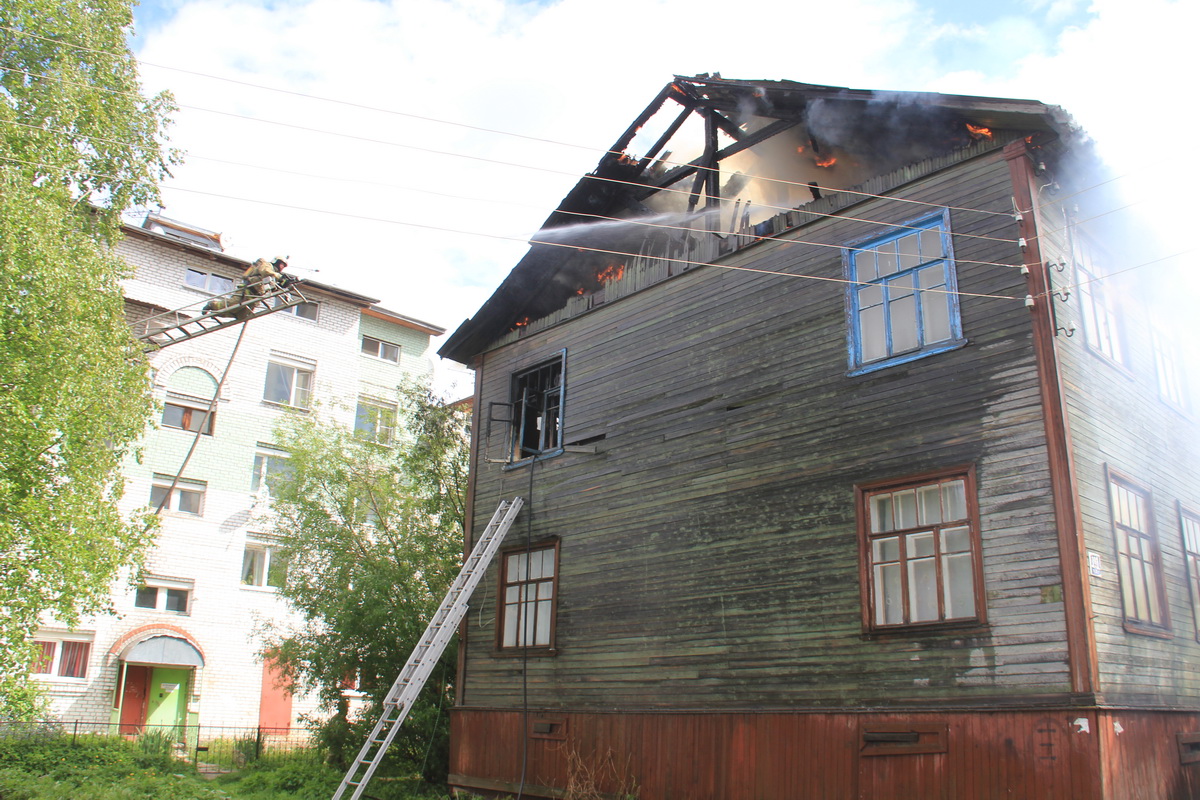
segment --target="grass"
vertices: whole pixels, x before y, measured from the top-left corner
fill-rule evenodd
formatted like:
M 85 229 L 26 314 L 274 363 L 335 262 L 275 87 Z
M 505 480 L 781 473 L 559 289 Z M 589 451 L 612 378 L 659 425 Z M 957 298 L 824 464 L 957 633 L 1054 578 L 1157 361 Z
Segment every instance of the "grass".
M 74 741 L 68 736 L 50 734 L 33 737 L 0 737 L 0 800 L 206 800 L 329 800 L 342 776 L 308 751 L 298 751 L 255 763 L 238 772 L 207 781 L 196 773 L 192 764 L 175 758 L 170 738 L 145 734 L 132 742 L 121 737 L 83 736 Z M 423 785 L 418 779 L 382 778 L 372 783 L 368 793 L 380 800 L 440 800 L 448 797 L 445 791 Z

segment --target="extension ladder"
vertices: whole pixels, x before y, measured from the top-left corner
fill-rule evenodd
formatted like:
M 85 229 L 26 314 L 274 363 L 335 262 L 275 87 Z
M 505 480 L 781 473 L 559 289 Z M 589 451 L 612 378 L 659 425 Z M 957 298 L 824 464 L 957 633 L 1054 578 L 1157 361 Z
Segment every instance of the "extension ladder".
M 466 613 L 470 597 L 525 502 L 519 495 L 511 501 L 501 501 L 489 524 L 475 545 L 407 662 L 385 697 L 382 714 L 332 798 L 338 800 L 352 787 L 348 800 L 358 800 L 397 733 L 412 705 L 457 629 L 459 623 Z
M 259 317 L 299 305 L 308 301 L 294 283 L 285 287 L 274 285 L 261 295 L 246 292 L 241 288 L 139 321 L 135 329 L 135 336 L 144 343 L 146 352 L 150 352 Z M 206 312 L 192 310 L 194 306 L 218 300 L 234 301 L 225 310 Z

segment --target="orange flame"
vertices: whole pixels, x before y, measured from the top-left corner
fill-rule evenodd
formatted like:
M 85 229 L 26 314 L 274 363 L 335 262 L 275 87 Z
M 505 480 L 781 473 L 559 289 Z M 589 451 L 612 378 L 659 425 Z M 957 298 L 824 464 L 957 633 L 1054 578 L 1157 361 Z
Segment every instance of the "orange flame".
M 529 324 L 530 320 L 528 316 L 526 316 L 518 320 L 514 323 L 513 328 L 519 328 L 527 326 Z
M 575 293 L 577 296 L 582 295 L 586 292 L 585 291 L 583 287 L 581 287 L 577 289 Z
M 606 284 L 611 281 L 620 280 L 623 276 L 625 265 L 621 264 L 618 265 L 610 265 L 597 272 L 596 279 L 600 284 Z
M 1024 141 L 1028 144 L 1032 145 L 1033 143 L 1033 139 L 1034 139 L 1033 135 L 1030 135 L 1025 137 Z
M 799 154 L 803 154 L 807 148 L 803 145 L 801 145 L 797 147 L 796 152 Z
M 837 162 L 837 158 L 833 156 L 817 158 L 815 162 L 818 167 L 828 168 L 834 166 Z
M 985 126 L 975 125 L 969 123 L 965 123 L 966 128 L 973 138 L 984 138 L 991 139 L 993 135 L 991 129 Z

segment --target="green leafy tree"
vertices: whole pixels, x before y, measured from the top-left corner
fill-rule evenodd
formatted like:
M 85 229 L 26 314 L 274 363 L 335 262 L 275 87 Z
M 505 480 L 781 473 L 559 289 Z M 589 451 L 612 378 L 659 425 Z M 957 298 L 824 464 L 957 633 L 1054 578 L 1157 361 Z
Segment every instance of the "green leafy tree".
M 30 715 L 37 709 L 27 674 L 32 650 L 31 634 L 47 612 L 67 626 L 106 606 L 112 581 L 123 566 L 135 564 L 153 535 L 145 519 L 123 520 L 116 508 L 122 490 L 117 471 L 132 442 L 143 432 L 151 406 L 147 367 L 126 325 L 119 283 L 127 267 L 111 253 L 123 209 L 157 199 L 156 184 L 173 158 L 161 141 L 171 104 L 169 96 L 143 98 L 126 38 L 132 19 L 130 2 L 119 0 L 0 0 L 0 716 Z
M 360 746 L 382 700 L 441 601 L 460 566 L 464 528 L 464 501 L 467 471 L 468 417 L 465 410 L 444 405 L 423 389 L 410 387 L 399 391 L 400 418 L 395 441 L 384 445 L 340 425 L 301 415 L 284 422 L 278 441 L 290 452 L 289 469 L 272 484 L 272 505 L 289 570 L 282 593 L 306 621 L 301 630 L 276 632 L 267 650 L 303 686 L 315 689 L 332 715 L 322 730 L 334 764 L 343 770 Z M 444 779 L 448 763 L 448 723 L 446 709 L 451 696 L 455 656 L 453 645 L 444 654 L 388 754 L 422 772 L 428 780 Z M 357 724 L 349 715 L 345 690 L 352 684 L 365 694 L 372 708 Z

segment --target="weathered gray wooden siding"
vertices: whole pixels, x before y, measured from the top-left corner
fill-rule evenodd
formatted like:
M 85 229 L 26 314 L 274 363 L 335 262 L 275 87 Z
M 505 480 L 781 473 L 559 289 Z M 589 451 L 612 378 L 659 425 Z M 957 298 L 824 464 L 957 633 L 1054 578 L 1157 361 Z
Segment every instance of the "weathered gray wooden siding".
M 1200 428 L 1194 415 L 1182 413 L 1160 399 L 1151 340 L 1151 324 L 1170 327 L 1180 322 L 1178 313 L 1167 313 L 1161 294 L 1187 291 L 1187 286 L 1176 281 L 1175 263 L 1152 264 L 1104 280 L 1105 287 L 1116 299 L 1126 357 L 1121 367 L 1087 347 L 1077 288 L 1066 302 L 1055 299 L 1059 325 L 1078 327 L 1073 337 L 1059 336 L 1056 342 L 1063 371 L 1086 547 L 1101 557 L 1102 575 L 1089 578 L 1102 694 L 1109 702 L 1194 705 L 1200 696 L 1200 645 L 1195 638 L 1195 617 L 1187 584 L 1178 502 L 1200 508 Z M 1171 630 L 1166 639 L 1125 630 L 1105 469 L 1107 465 L 1150 489 L 1162 561 Z M 1057 208 L 1048 206 L 1043 243 L 1050 257 L 1070 263 L 1063 213 Z M 1115 249 L 1111 268 L 1119 272 L 1147 258 L 1144 252 L 1126 245 L 1126 253 Z M 1185 372 L 1191 367 L 1190 398 L 1194 409 L 1200 395 L 1195 379 L 1198 365 L 1183 363 Z M 1076 281 L 1071 269 L 1051 272 L 1057 286 L 1068 287 Z M 1103 220 L 1082 226 L 1102 241 L 1109 226 Z
M 511 373 L 567 349 L 566 442 L 602 436 L 596 455 L 567 453 L 535 464 L 517 469 L 476 463 L 475 524 L 480 530 L 502 497 L 532 496 L 532 537 L 561 536 L 557 656 L 529 658 L 528 701 L 537 708 L 718 708 L 967 701 L 983 697 L 1052 694 L 1067 691 L 1063 612 L 1039 398 L 1020 271 L 971 261 L 1020 263 L 1015 244 L 955 236 L 960 291 L 1018 299 L 961 298 L 966 348 L 848 379 L 844 284 L 703 267 L 486 354 L 479 373 L 483 403 L 508 400 Z M 977 466 L 989 627 L 983 630 L 863 637 L 853 484 L 970 463 Z M 469 615 L 463 702 L 467 706 L 512 707 L 521 705 L 521 659 L 495 656 L 495 569 Z M 995 153 L 905 187 L 902 197 L 1004 213 L 1011 208 L 1007 168 Z M 841 279 L 844 267 L 838 249 L 766 241 L 728 260 L 760 269 Z M 839 245 L 887 231 L 869 223 L 827 218 L 791 232 L 795 238 Z M 1010 217 L 951 211 L 952 232 L 1012 238 L 1016 229 Z M 875 200 L 852 209 L 853 216 L 905 224 L 930 209 Z M 525 540 L 525 511 L 509 542 Z

